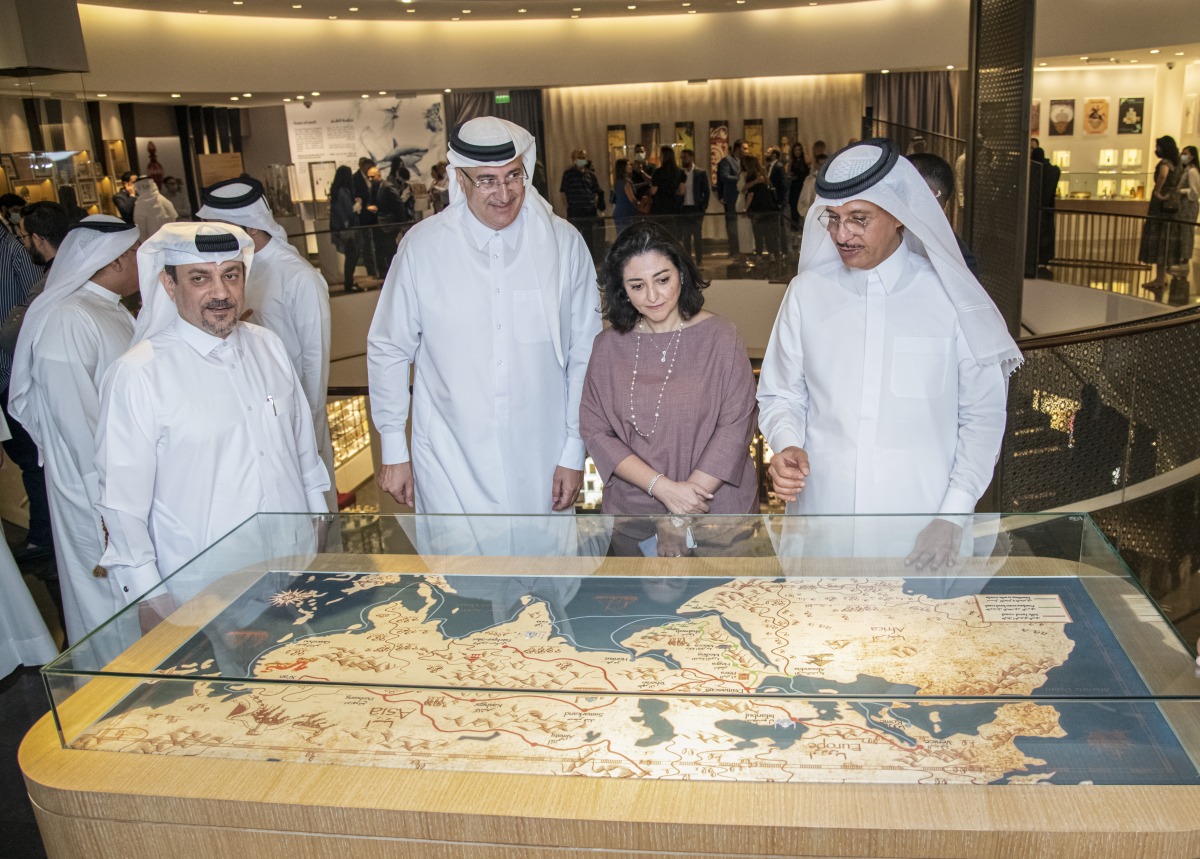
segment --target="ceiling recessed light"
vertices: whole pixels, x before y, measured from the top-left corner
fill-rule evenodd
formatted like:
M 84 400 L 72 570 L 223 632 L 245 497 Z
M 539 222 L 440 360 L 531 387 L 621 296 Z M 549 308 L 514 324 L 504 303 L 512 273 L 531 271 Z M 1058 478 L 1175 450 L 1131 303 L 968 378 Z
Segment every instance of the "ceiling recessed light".
M 955 68 L 954 65 L 947 65 L 946 68 L 948 70 L 952 70 Z
M 1184 56 L 1184 53 L 1186 52 L 1181 51 L 1179 52 L 1175 52 L 1174 56 Z
M 1045 62 L 1041 62 L 1040 61 L 1039 66 L 1043 67 L 1047 66 L 1047 63 Z
M 330 20 L 337 20 L 337 16 L 333 15 L 331 15 L 327 17 Z
M 527 9 L 523 8 L 519 8 L 518 11 L 518 13 L 522 13 L 522 14 L 527 12 Z
M 242 94 L 244 98 L 251 98 L 252 96 L 252 94 L 247 92 Z
M 1148 52 L 1151 54 L 1157 54 L 1161 52 L 1159 49 L 1153 49 Z
M 380 91 L 377 93 L 381 96 L 387 95 L 387 91 Z
M 471 14 L 472 9 L 463 9 L 461 14 Z
M 810 1 L 809 6 L 815 6 L 819 5 L 818 2 L 811 2 Z
M 451 93 L 452 91 L 452 89 L 451 88 L 448 88 L 444 89 L 445 94 L 446 93 Z
M 231 96 L 230 99 L 232 101 L 239 101 L 239 97 L 237 96 Z
M 462 19 L 459 17 L 453 17 L 452 16 L 451 21 L 459 21 Z
M 107 93 L 97 93 L 97 97 L 102 98 L 107 97 Z M 20 84 L 16 84 L 14 85 L 18 85 Z
M 293 4 L 292 7 L 294 9 L 300 9 L 302 8 L 302 4 Z
M 573 14 L 569 17 L 572 19 L 578 19 L 579 17 L 579 15 L 577 14 Z
M 581 12 L 583 8 L 579 7 L 573 7 L 572 11 L 575 12 Z
M 361 97 L 363 99 L 368 99 L 370 96 L 367 94 L 362 94 Z
M 746 1 L 747 0 L 736 0 L 737 4 L 740 5 L 744 5 Z
M 1082 61 L 1086 61 L 1090 58 L 1087 56 L 1081 56 L 1079 59 Z
M 684 7 L 689 7 L 693 4 L 690 2 L 683 2 L 682 5 Z
M 882 69 L 880 73 L 883 74 L 889 74 L 891 70 L 887 69 Z
M 181 98 L 181 94 L 177 93 L 173 93 L 169 95 L 172 98 Z
M 282 99 L 283 101 L 288 103 L 292 102 L 292 99 L 286 97 Z
M 198 12 L 200 14 L 207 14 L 209 10 L 205 9 L 199 9 Z
M 410 4 L 414 1 L 412 0 L 401 0 L 401 2 L 406 4 Z
M 315 97 L 318 97 L 322 94 L 318 91 L 314 91 L 310 94 Z
M 636 10 L 637 6 L 635 5 L 628 5 L 627 8 L 629 10 Z
M 1140 61 L 1136 60 L 1131 60 L 1130 63 L 1132 64 L 1136 64 Z
M 237 6 L 243 5 L 244 0 L 232 0 L 234 6 L 235 5 L 239 5 Z
M 688 12 L 688 14 L 697 14 L 697 10 L 693 9 L 689 9 Z
M 359 7 L 349 7 L 348 11 L 353 12 L 357 12 L 359 11 Z

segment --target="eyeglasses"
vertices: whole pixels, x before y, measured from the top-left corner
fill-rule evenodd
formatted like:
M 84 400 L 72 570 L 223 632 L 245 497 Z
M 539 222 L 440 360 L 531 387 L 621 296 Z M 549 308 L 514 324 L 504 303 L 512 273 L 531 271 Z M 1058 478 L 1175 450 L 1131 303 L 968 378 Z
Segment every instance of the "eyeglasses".
M 488 175 L 475 179 L 463 171 L 463 174 L 470 183 L 485 195 L 497 192 L 501 185 L 513 190 L 524 183 L 526 179 L 526 173 L 523 167 L 503 177 Z
M 853 216 L 844 219 L 829 211 L 825 211 L 818 217 L 818 221 L 831 233 L 835 234 L 844 226 L 849 234 L 856 236 L 864 235 L 873 218 L 862 216 Z
M 16 236 L 19 240 L 23 241 L 27 240 L 31 238 L 31 234 L 23 232 L 17 232 Z

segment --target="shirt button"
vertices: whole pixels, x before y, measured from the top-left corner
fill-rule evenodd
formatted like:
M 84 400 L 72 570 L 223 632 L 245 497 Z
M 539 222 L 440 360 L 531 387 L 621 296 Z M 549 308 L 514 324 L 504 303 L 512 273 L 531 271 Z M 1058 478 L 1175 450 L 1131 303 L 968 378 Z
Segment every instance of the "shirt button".
M 495 291 L 496 294 L 498 294 L 502 291 L 498 288 L 496 288 Z
M 499 366 L 503 364 L 503 361 L 502 360 L 498 360 L 497 363 L 498 367 Z
M 265 452 L 261 450 L 260 451 L 259 453 L 260 457 L 265 456 Z
M 496 327 L 497 330 L 499 330 L 503 327 L 502 326 L 501 324 L 497 324 Z

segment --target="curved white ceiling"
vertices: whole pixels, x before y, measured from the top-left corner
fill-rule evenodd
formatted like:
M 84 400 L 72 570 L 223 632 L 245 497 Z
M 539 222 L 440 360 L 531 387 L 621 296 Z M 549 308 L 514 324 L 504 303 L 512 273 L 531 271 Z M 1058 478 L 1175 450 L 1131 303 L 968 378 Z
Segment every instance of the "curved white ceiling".
M 396 92 L 440 91 L 444 88 L 509 88 L 665 81 L 962 67 L 968 59 L 968 0 L 855 0 L 851 2 L 766 2 L 762 0 L 691 0 L 704 9 L 691 16 L 679 0 L 599 0 L 527 0 L 413 0 L 335 0 L 380 21 L 291 17 L 292 4 L 310 7 L 314 0 L 217 0 L 100 0 L 107 5 L 79 5 L 91 73 L 60 76 L 28 82 L 26 88 L 123 100 L 169 101 L 172 92 L 187 102 L 227 104 L 235 94 L 240 106 L 278 104 L 280 99 L 318 91 L 325 97 Z M 1043 0 L 1037 11 L 1036 52 L 1039 58 L 1162 48 L 1161 39 L 1186 48 L 1184 62 L 1196 60 L 1200 29 L 1197 0 Z M 548 15 L 552 7 L 604 10 L 605 14 L 573 20 Z M 426 11 L 382 21 L 385 11 L 411 5 Z M 460 14 L 466 8 L 490 11 L 491 18 L 478 20 Z M 455 6 L 464 21 L 432 20 Z M 529 20 L 512 12 L 511 7 L 547 15 Z M 650 6 L 618 16 L 616 6 Z

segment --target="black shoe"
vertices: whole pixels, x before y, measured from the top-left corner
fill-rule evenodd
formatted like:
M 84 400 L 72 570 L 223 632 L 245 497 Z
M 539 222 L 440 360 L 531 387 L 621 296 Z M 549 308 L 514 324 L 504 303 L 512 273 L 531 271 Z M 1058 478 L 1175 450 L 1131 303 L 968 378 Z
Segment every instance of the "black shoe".
M 12 552 L 14 559 L 18 563 L 35 561 L 47 559 L 54 555 L 53 545 L 40 545 L 27 542 Z
M 352 283 L 344 287 L 344 292 L 361 292 L 365 291 L 363 287 Z

